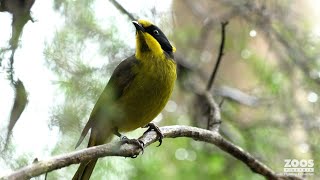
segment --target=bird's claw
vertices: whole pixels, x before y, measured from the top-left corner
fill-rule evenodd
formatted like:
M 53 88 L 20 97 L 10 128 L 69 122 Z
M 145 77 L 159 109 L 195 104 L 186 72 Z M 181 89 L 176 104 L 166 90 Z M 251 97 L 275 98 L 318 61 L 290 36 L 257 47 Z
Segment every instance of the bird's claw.
M 129 139 L 125 136 L 122 136 L 121 139 L 121 143 L 124 144 L 130 144 L 138 146 L 142 151 L 142 155 L 144 152 L 144 142 L 138 139 Z M 132 155 L 131 158 L 135 158 L 139 155 Z
M 142 128 L 149 128 L 143 133 L 145 134 L 150 131 L 153 130 L 157 133 L 158 141 L 159 141 L 159 145 L 156 147 L 158 147 L 162 144 L 162 140 L 164 137 L 158 126 L 157 126 L 153 123 L 148 123 L 147 125 Z

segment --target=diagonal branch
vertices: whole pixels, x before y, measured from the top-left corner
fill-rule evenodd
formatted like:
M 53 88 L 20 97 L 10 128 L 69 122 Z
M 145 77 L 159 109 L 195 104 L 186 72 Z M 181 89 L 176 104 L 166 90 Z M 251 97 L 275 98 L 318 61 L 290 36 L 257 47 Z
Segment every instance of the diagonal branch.
M 42 174 L 74 164 L 90 160 L 90 159 L 108 156 L 116 156 L 131 157 L 134 155 L 138 155 L 142 152 L 137 146 L 125 144 L 122 145 L 117 142 L 113 142 L 104 145 L 96 146 L 62 155 L 56 156 L 46 160 L 37 161 L 30 165 L 22 168 L 9 175 L 0 178 L 1 179 L 27 179 L 38 176 Z M 228 141 L 217 132 L 209 131 L 204 129 L 188 126 L 174 125 L 176 126 L 169 126 L 161 127 L 160 129 L 165 138 L 189 137 L 195 140 L 213 144 L 220 148 L 220 149 L 245 163 L 253 172 L 260 174 L 268 179 L 291 179 L 300 180 L 301 178 L 290 176 L 278 176 L 275 172 L 241 148 Z M 138 139 L 143 140 L 145 147 L 157 141 L 157 136 L 155 132 L 152 131 L 145 134 Z
M 137 18 L 136 18 L 129 12 L 120 4 L 115 0 L 110 0 L 111 3 L 122 13 L 126 15 L 132 20 L 137 20 Z

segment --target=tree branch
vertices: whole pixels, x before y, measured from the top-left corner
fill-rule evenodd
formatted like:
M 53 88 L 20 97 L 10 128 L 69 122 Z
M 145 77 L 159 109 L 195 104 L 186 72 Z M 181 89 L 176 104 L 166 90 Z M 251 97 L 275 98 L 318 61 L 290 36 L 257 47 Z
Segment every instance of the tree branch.
M 137 20 L 137 18 L 136 18 L 130 13 L 120 4 L 115 0 L 110 0 L 111 3 L 122 13 L 128 16 L 129 18 L 129 19 L 133 20 Z
M 217 131 L 219 130 L 221 121 L 220 109 L 218 105 L 215 101 L 214 99 L 209 92 L 212 88 L 212 86 L 219 68 L 222 57 L 224 54 L 225 34 L 225 29 L 228 23 L 229 22 L 222 22 L 221 25 L 221 42 L 220 44 L 219 53 L 217 57 L 216 63 L 214 67 L 213 71 L 211 75 L 206 88 L 207 92 L 207 93 L 204 94 L 208 104 L 211 104 L 209 110 L 208 114 L 208 118 L 207 129 Z
M 215 66 L 213 71 L 208 82 L 206 89 L 209 91 L 211 90 L 212 86 L 216 76 L 218 69 L 220 65 L 220 63 L 222 59 L 222 57 L 224 54 L 223 49 L 224 51 L 225 39 L 225 30 L 228 23 L 228 21 L 226 22 L 222 22 L 221 25 L 221 41 L 220 45 L 219 52 Z
M 27 179 L 38 176 L 42 174 L 74 164 L 90 160 L 90 159 L 108 156 L 117 156 L 130 157 L 134 155 L 138 155 L 142 152 L 137 146 L 129 144 L 121 144 L 118 142 L 113 142 L 104 145 L 96 146 L 62 155 L 56 156 L 46 160 L 37 161 L 30 165 L 22 168 L 9 175 L 0 178 L 1 179 Z M 209 131 L 204 129 L 193 127 L 176 125 L 174 126 L 169 126 L 161 127 L 160 129 L 165 138 L 189 137 L 195 140 L 213 144 L 229 154 L 245 163 L 253 172 L 258 173 L 269 179 L 293 179 L 300 180 L 300 178 L 292 176 L 278 176 L 275 172 L 241 148 L 228 141 L 217 132 Z M 152 131 L 145 134 L 138 139 L 142 140 L 145 144 L 145 148 L 157 140 L 156 132 Z
M 219 86 L 221 87 L 214 88 L 214 93 L 215 93 L 220 96 L 239 103 L 243 105 L 254 107 L 256 107 L 262 104 L 264 99 L 248 94 L 238 89 L 232 87 L 226 86 Z M 265 101 L 264 104 L 266 104 Z

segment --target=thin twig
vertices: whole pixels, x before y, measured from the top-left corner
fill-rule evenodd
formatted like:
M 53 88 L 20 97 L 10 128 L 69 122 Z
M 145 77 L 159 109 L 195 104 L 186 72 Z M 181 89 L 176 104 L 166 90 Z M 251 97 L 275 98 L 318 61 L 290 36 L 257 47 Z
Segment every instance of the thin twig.
M 111 3 L 121 12 L 126 15 L 132 20 L 138 20 L 130 13 L 120 4 L 115 0 L 110 0 Z
M 221 121 L 222 123 L 221 118 L 220 108 L 219 106 L 214 99 L 212 95 L 208 90 L 201 95 L 205 98 L 207 105 L 208 103 L 209 109 L 208 116 L 207 129 L 213 131 L 218 131 L 220 127 Z
M 218 69 L 220 65 L 220 63 L 222 59 L 222 57 L 224 54 L 223 49 L 224 51 L 225 37 L 225 29 L 228 23 L 229 22 L 222 22 L 221 25 L 221 41 L 220 45 L 219 52 L 215 66 L 213 71 L 208 82 L 206 90 L 210 91 L 216 76 Z
M 27 179 L 38 176 L 42 174 L 74 164 L 77 164 L 81 162 L 87 161 L 93 158 L 98 158 L 108 156 L 116 156 L 131 157 L 134 155 L 138 155 L 141 153 L 141 149 L 135 145 L 127 144 L 121 144 L 118 142 L 113 142 L 107 144 L 88 148 L 62 155 L 53 157 L 49 159 L 36 162 L 20 169 L 7 176 L 0 177 L 0 179 Z M 206 142 L 215 145 L 225 152 L 240 160 L 244 163 L 254 172 L 262 175 L 268 179 L 281 179 L 274 171 L 247 152 L 222 137 L 218 132 L 214 132 L 195 127 L 175 125 L 176 126 L 171 126 L 161 127 L 160 129 L 166 139 L 167 138 L 188 137 L 198 141 Z M 157 141 L 157 135 L 154 131 L 151 131 L 138 138 L 145 143 L 145 147 Z M 282 180 L 288 177 L 286 176 L 281 176 Z M 301 180 L 297 176 L 292 179 Z
M 219 104 L 219 105 L 220 110 L 224 102 L 225 98 L 223 97 Z
M 206 88 L 207 92 L 204 94 L 208 103 L 210 108 L 208 110 L 208 116 L 207 129 L 215 131 L 218 131 L 221 123 L 220 107 L 219 106 L 214 100 L 210 93 L 212 86 L 222 59 L 222 57 L 224 53 L 225 35 L 225 29 L 228 23 L 229 22 L 222 22 L 221 25 L 221 41 L 218 55 L 216 63 L 212 73 L 209 80 Z

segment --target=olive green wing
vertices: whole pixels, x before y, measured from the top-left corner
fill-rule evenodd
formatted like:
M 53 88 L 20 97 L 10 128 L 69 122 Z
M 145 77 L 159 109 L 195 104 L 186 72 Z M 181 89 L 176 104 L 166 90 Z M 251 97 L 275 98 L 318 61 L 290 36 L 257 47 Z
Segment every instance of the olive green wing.
M 133 68 L 138 66 L 139 65 L 139 61 L 134 57 L 136 56 L 131 56 L 123 61 L 117 66 L 112 75 L 104 91 L 104 92 L 108 92 L 111 91 L 113 100 L 116 100 L 120 98 L 123 94 L 125 90 L 130 84 L 136 75 L 136 71 L 133 70 Z M 105 96 L 110 96 L 110 94 L 106 94 Z
M 136 56 L 131 56 L 123 61 L 117 66 L 112 75 L 108 83 L 100 96 L 91 113 L 89 120 L 85 126 L 78 141 L 76 145 L 76 149 L 79 146 L 88 132 L 90 128 L 92 128 L 97 120 L 95 117 L 97 112 L 106 104 L 114 102 L 122 96 L 125 90 L 131 83 L 135 77 L 137 73 L 132 69 L 135 67 L 139 65 L 139 61 L 134 57 Z

